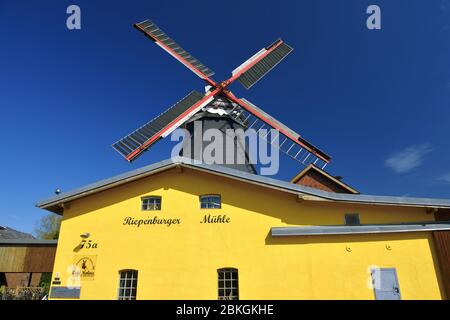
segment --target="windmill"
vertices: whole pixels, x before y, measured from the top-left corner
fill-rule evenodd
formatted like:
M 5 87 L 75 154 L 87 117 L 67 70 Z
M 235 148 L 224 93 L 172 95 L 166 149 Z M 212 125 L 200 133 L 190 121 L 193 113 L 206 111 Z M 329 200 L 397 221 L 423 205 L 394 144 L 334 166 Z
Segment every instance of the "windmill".
M 133 26 L 206 82 L 206 94 L 196 91 L 192 91 L 174 105 L 161 114 L 112 145 L 127 161 L 131 162 L 141 155 L 159 140 L 165 138 L 178 128 L 183 127 L 195 135 L 193 122 L 201 120 L 204 129 L 214 127 L 224 131 L 225 128 L 239 128 L 256 130 L 259 136 L 293 159 L 304 165 L 313 164 L 323 169 L 331 160 L 329 156 L 286 126 L 249 101 L 243 98 L 238 98 L 227 88 L 237 79 L 246 89 L 250 88 L 288 55 L 293 49 L 280 39 L 262 49 L 234 70 L 230 78 L 219 83 L 214 81 L 211 77 L 215 73 L 183 49 L 155 24 L 148 19 Z M 235 165 L 237 169 L 255 172 L 253 166 L 247 163 L 243 165 Z M 246 153 L 245 147 L 235 144 L 235 152 Z M 266 133 L 271 129 L 277 129 L 275 136 Z M 197 159 L 195 151 L 192 158 Z

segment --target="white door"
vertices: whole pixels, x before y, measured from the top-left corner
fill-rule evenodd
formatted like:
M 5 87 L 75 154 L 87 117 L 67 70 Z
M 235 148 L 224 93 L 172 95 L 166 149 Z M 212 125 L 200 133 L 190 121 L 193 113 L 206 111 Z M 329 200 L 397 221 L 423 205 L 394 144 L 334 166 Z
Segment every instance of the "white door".
M 372 269 L 372 279 L 375 295 L 376 300 L 400 300 L 401 298 L 400 292 L 396 270 L 395 268 L 381 268 L 377 269 Z

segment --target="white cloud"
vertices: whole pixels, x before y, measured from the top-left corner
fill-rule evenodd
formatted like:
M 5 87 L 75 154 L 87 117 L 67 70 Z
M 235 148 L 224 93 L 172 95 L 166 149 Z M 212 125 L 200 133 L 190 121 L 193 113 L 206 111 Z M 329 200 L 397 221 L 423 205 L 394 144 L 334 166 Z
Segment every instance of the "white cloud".
M 426 156 L 432 149 L 430 144 L 427 143 L 419 145 L 414 145 L 392 154 L 385 160 L 385 166 L 391 168 L 394 172 L 399 173 L 406 173 L 420 166 L 423 162 Z
M 450 183 L 450 173 L 446 174 L 438 178 L 438 180 L 444 181 L 445 182 Z

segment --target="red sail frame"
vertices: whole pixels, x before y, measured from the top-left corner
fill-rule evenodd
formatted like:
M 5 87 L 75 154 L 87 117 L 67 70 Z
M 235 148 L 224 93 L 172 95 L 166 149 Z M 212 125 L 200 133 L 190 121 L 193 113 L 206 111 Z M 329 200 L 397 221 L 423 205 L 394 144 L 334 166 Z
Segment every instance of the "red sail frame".
M 155 36 L 151 33 L 146 31 L 140 24 L 135 24 L 134 27 L 142 32 L 147 36 L 151 38 L 154 42 L 183 64 L 198 76 L 204 80 L 212 86 L 217 86 L 217 84 L 205 74 L 188 61 L 185 59 L 171 48 L 160 40 L 159 38 Z
M 126 158 L 126 160 L 131 162 L 152 145 L 156 141 L 167 133 L 167 134 L 177 128 L 183 123 L 189 119 L 191 114 L 195 113 L 211 100 L 213 99 L 216 94 L 220 92 L 218 88 L 213 91 L 205 95 L 204 98 L 199 101 L 192 106 L 171 122 L 165 127 L 156 134 L 150 139 L 142 144 L 128 155 Z
M 150 139 L 143 143 L 126 157 L 126 160 L 132 161 L 159 139 L 166 136 L 185 122 L 203 107 L 211 101 L 215 96 L 219 94 L 223 95 L 233 102 L 237 104 L 273 128 L 276 129 L 285 136 L 312 154 L 326 163 L 329 163 L 331 159 L 328 155 L 321 151 L 305 140 L 300 137 L 296 137 L 289 131 L 279 125 L 260 112 L 244 101 L 238 98 L 226 88 L 262 60 L 284 43 L 282 40 L 278 40 L 268 47 L 264 48 L 265 51 L 252 60 L 253 57 L 248 60 L 248 64 L 242 64 L 242 69 L 239 70 L 228 79 L 220 83 L 217 83 L 190 62 L 184 58 L 168 45 L 173 46 L 175 42 L 149 20 L 147 20 L 139 24 L 133 25 L 150 38 L 171 55 L 182 63 L 212 87 L 208 93 L 199 101 L 193 105 L 162 129 Z M 159 34 L 152 34 L 153 31 L 147 31 L 140 25 L 147 23 L 153 27 L 157 28 L 160 32 Z M 180 47 L 178 47 L 179 51 L 183 51 L 193 59 L 203 70 L 213 72 L 194 58 Z M 168 39 L 173 42 L 166 44 Z
M 266 123 L 273 128 L 279 131 L 291 140 L 299 145 L 310 153 L 327 163 L 329 163 L 332 158 L 327 155 L 319 150 L 315 150 L 313 146 L 308 142 L 302 139 L 304 141 L 301 141 L 297 138 L 274 122 L 269 119 L 264 115 L 260 113 L 249 105 L 240 99 L 236 97 L 230 92 L 225 92 L 226 97 L 235 103 L 242 107 L 262 121 Z

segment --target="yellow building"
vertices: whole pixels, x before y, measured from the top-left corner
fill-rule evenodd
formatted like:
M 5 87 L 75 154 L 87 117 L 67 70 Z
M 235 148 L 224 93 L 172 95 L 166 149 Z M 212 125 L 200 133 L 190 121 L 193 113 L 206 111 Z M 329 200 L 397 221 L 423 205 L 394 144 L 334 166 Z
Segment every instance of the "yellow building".
M 190 163 L 180 158 L 174 162 L 169 160 L 141 168 L 40 202 L 38 207 L 63 215 L 52 280 L 51 298 L 98 299 L 356 299 L 446 299 L 444 275 L 440 265 L 433 233 L 450 231 L 450 224 L 436 221 L 435 214 L 450 207 L 450 200 L 374 196 L 328 192 L 218 166 Z

